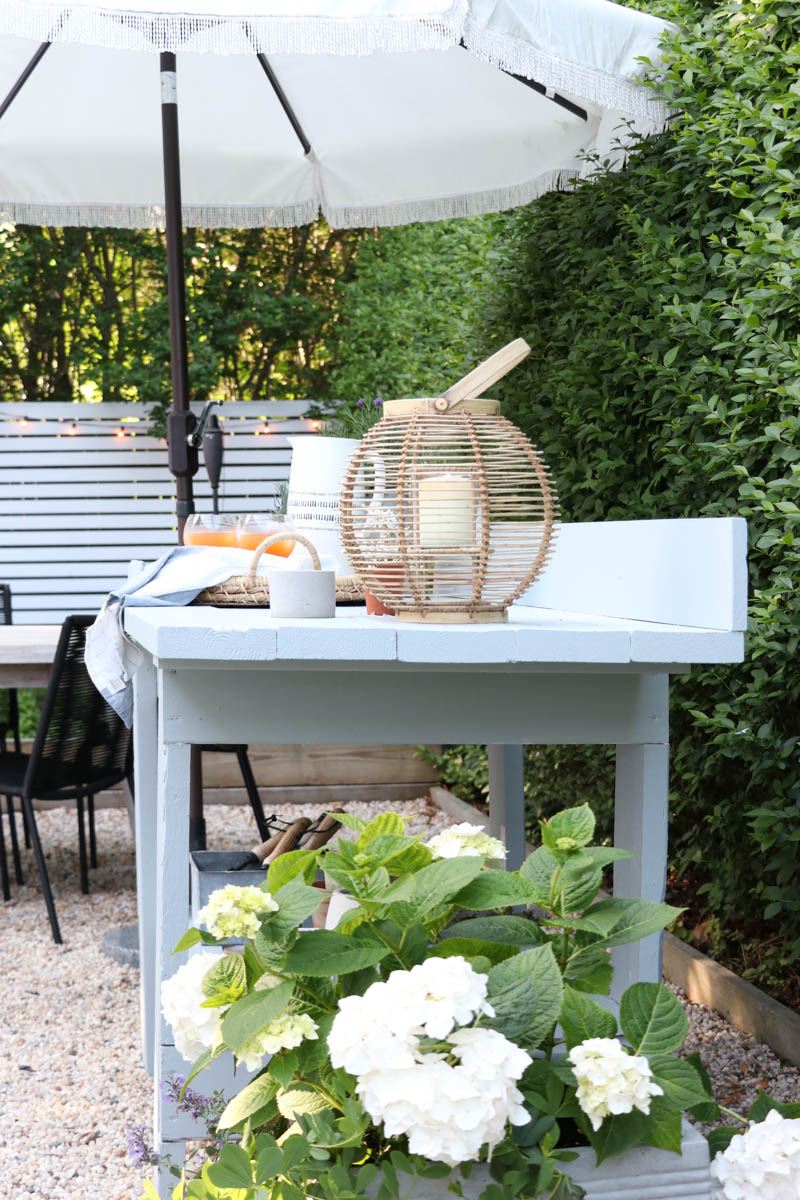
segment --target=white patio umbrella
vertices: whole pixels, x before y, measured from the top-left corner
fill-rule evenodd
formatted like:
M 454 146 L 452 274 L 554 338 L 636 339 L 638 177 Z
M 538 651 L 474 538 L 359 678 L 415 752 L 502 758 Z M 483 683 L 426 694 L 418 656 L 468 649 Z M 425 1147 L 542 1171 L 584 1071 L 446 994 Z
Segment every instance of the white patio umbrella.
M 627 120 L 644 132 L 662 126 L 666 113 L 642 80 L 666 27 L 659 19 L 605 0 L 106 0 L 0 0 L 0 219 L 39 224 L 135 227 L 166 225 L 173 398 L 168 427 L 171 469 L 176 477 L 178 526 L 193 510 L 192 482 L 201 432 L 189 407 L 181 224 L 205 227 L 288 226 L 306 223 L 321 212 L 333 227 L 358 227 L 465 216 L 523 205 L 548 189 L 564 186 L 586 170 L 584 153 L 608 153 Z M 178 140 L 178 68 L 180 75 L 180 152 Z
M 605 0 L 186 0 L 4 0 L 0 5 L 0 219 L 39 224 L 167 228 L 174 409 L 170 427 L 171 467 L 178 478 L 178 524 L 192 511 L 191 477 L 196 469 L 196 450 L 186 450 L 194 419 L 188 410 L 180 223 L 204 227 L 289 226 L 308 222 L 321 212 L 334 227 L 387 225 L 496 211 L 526 203 L 544 191 L 567 184 L 586 170 L 584 152 L 607 153 L 626 119 L 645 131 L 663 124 L 666 112 L 641 82 L 648 60 L 657 60 L 663 21 Z M 177 67 L 180 71 L 180 154 L 178 148 Z M 160 54 L 160 96 L 157 88 L 155 54 Z

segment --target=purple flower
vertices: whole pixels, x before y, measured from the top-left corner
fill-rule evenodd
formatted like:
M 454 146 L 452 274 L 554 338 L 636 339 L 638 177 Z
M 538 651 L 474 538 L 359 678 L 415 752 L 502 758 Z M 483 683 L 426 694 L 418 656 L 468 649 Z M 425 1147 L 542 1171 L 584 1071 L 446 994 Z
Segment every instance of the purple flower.
M 147 1143 L 145 1136 L 146 1127 L 144 1125 L 126 1130 L 127 1153 L 129 1162 L 135 1167 L 140 1168 L 150 1165 L 156 1165 L 159 1161 L 159 1157 Z
M 215 1130 L 217 1121 L 225 1105 L 224 1097 L 217 1091 L 210 1098 L 187 1087 L 182 1098 L 180 1094 L 185 1081 L 183 1076 L 171 1076 L 162 1082 L 161 1087 L 163 1099 L 175 1103 L 178 1111 L 190 1115 L 193 1119 L 205 1121 L 209 1131 Z
M 364 404 L 364 399 L 360 397 L 357 401 L 357 407 L 362 408 Z
M 380 397 L 376 397 L 372 403 L 376 406 L 382 406 L 383 404 L 383 399 Z

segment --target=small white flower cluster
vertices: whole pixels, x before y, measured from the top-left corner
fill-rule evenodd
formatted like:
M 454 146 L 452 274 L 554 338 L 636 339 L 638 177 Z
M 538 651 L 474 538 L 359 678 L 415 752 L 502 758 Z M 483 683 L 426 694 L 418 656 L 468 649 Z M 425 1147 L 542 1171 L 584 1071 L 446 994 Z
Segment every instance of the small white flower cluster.
M 505 859 L 507 852 L 502 842 L 486 834 L 481 826 L 465 822 L 452 825 L 425 843 L 435 858 L 443 859 L 466 856 L 493 859 Z
M 316 1023 L 306 1014 L 283 1013 L 271 1021 L 256 1034 L 244 1043 L 237 1056 L 238 1061 L 243 1061 L 249 1070 L 255 1070 L 261 1067 L 265 1056 L 276 1054 L 281 1050 L 295 1048 L 305 1039 L 316 1040 L 318 1036 Z
M 219 938 L 253 938 L 261 926 L 257 914 L 277 911 L 279 907 L 269 892 L 258 887 L 229 885 L 211 893 L 207 903 L 198 915 L 198 923 L 204 924 L 212 935 Z
M 410 1152 L 452 1165 L 476 1159 L 483 1144 L 491 1149 L 503 1138 L 507 1123 L 524 1124 L 530 1119 L 516 1084 L 532 1058 L 497 1031 L 480 1028 L 454 1028 L 472 1021 L 478 1013 L 495 1014 L 486 1000 L 487 980 L 460 956 L 445 958 L 431 958 L 407 971 L 394 971 L 385 982 L 373 983 L 362 996 L 343 997 L 328 1040 L 331 1062 L 357 1077 L 357 1094 L 374 1122 L 383 1122 L 387 1136 L 408 1135 Z M 429 1049 L 420 1045 L 424 1036 L 445 1044 Z
M 202 1008 L 202 1003 L 206 998 L 202 990 L 202 982 L 205 975 L 219 959 L 221 951 L 204 951 L 193 956 L 170 978 L 161 982 L 161 997 L 163 1014 L 173 1031 L 175 1047 L 185 1060 L 192 1063 L 205 1051 L 212 1048 L 215 1029 L 220 1016 L 220 1008 Z
M 654 1081 L 647 1057 L 627 1054 L 619 1041 L 613 1038 L 591 1038 L 573 1048 L 567 1056 L 578 1082 L 576 1097 L 582 1110 L 590 1119 L 593 1129 L 597 1132 L 606 1116 L 629 1113 L 636 1109 L 648 1115 L 652 1096 L 663 1095 L 663 1089 Z
M 800 1195 L 800 1119 L 787 1119 L 772 1109 L 763 1122 L 751 1124 L 745 1132 L 734 1136 L 725 1151 L 716 1155 L 711 1166 L 711 1173 L 715 1188 L 714 1200 L 796 1200 Z

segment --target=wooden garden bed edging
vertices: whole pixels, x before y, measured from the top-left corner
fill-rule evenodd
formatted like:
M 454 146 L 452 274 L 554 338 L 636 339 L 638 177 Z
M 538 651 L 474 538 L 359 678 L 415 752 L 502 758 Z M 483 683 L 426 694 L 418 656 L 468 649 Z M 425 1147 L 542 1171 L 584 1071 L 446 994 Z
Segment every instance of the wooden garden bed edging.
M 784 1060 L 800 1067 L 800 1015 L 726 968 L 669 933 L 665 933 L 663 947 L 663 976 L 666 981 L 681 988 L 691 1002 L 702 1004 L 718 1013 L 737 1029 L 754 1036 L 774 1050 Z M 467 821 L 483 826 L 488 832 L 489 818 L 477 809 L 440 786 L 432 786 L 430 792 L 432 801 L 457 822 Z M 533 847 L 526 844 L 526 852 L 530 853 Z
M 762 991 L 727 968 L 667 932 L 664 937 L 663 958 L 664 979 L 683 989 L 690 1001 L 707 1006 L 720 1014 L 736 1028 L 752 1035 L 769 1046 L 784 1060 L 800 1067 L 800 1015 Z

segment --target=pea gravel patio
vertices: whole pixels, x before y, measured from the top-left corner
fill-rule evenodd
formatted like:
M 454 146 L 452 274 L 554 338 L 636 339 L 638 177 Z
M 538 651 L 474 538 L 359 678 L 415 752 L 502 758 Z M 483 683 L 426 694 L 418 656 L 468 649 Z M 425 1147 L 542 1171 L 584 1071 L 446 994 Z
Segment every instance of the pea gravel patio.
M 92 894 L 86 898 L 79 893 L 74 811 L 54 811 L 42 815 L 40 824 L 65 939 L 61 948 L 52 943 L 30 853 L 25 854 L 26 886 L 12 888 L 12 900 L 3 906 L 0 960 L 0 1177 L 4 1196 L 42 1200 L 139 1200 L 141 1176 L 127 1161 L 125 1130 L 151 1122 L 152 1083 L 140 1066 L 138 970 L 115 962 L 100 951 L 102 933 L 112 927 L 136 922 L 134 849 L 125 811 L 111 809 L 97 814 L 99 866 L 91 875 Z M 784 1101 L 800 1099 L 800 1069 L 784 1066 L 771 1050 L 735 1030 L 703 1006 L 687 1004 L 690 1028 L 687 1050 L 699 1050 L 712 1076 L 718 1100 L 742 1111 L 762 1086 Z M 208 844 L 216 848 L 244 848 L 258 840 L 245 809 L 214 806 L 207 808 Z M 425 799 L 391 806 L 352 804 L 348 810 L 362 816 L 386 806 L 412 815 L 409 831 L 431 834 L 451 822 Z

